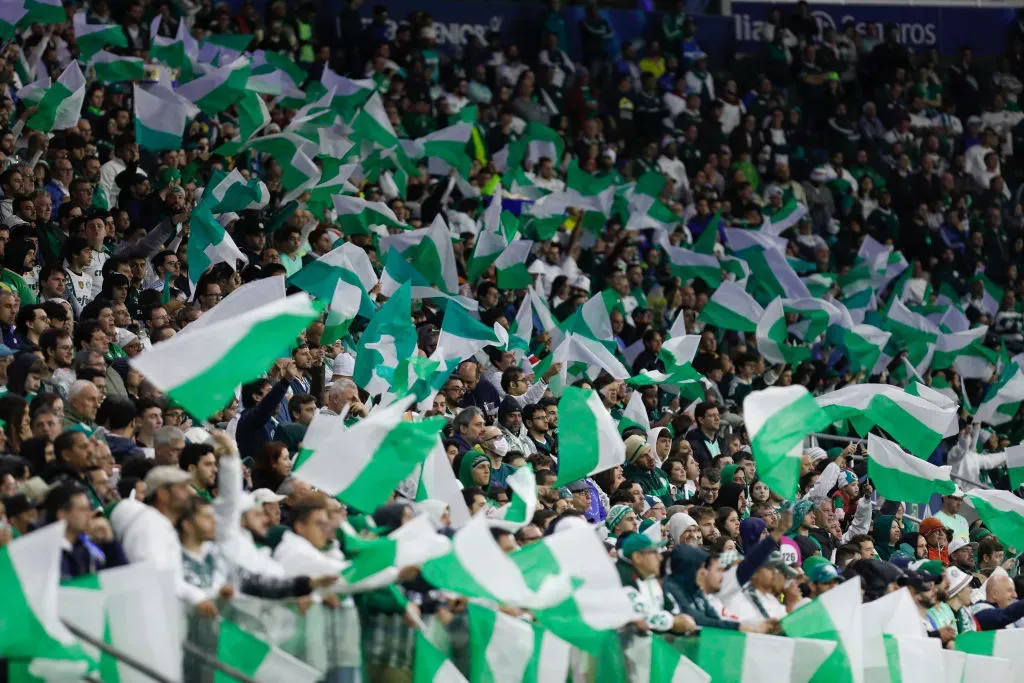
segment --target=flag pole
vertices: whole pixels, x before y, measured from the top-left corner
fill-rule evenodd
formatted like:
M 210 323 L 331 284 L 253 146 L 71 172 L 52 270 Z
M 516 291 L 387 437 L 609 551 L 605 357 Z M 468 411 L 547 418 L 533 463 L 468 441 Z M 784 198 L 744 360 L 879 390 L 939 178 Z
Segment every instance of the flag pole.
M 174 683 L 173 681 L 137 659 L 103 641 L 92 636 L 66 620 L 62 620 L 63 624 L 73 635 L 92 646 L 122 662 L 158 683 Z

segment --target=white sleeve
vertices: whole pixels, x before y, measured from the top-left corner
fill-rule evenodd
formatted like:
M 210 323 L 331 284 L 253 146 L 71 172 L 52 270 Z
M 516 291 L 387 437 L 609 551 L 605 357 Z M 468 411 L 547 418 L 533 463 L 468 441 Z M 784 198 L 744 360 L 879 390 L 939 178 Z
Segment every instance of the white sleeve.
M 810 500 L 816 503 L 820 501 L 828 499 L 828 493 L 835 485 L 838 481 L 841 470 L 835 462 L 830 462 L 821 474 L 818 480 L 804 498 L 806 500 Z
M 216 531 L 217 543 L 222 545 L 228 543 L 238 535 L 241 519 L 240 501 L 243 485 L 242 467 L 240 457 L 236 454 L 223 456 L 219 460 L 218 485 L 218 495 L 214 502 L 213 506 L 217 522 L 217 527 Z
M 852 521 L 847 531 L 842 538 L 843 543 L 847 543 L 855 536 L 867 533 L 871 520 L 873 507 L 870 500 L 866 498 L 861 498 L 858 502 Z
M 547 383 L 539 378 L 521 398 L 524 406 L 532 403 L 536 403 L 542 399 L 548 388 Z

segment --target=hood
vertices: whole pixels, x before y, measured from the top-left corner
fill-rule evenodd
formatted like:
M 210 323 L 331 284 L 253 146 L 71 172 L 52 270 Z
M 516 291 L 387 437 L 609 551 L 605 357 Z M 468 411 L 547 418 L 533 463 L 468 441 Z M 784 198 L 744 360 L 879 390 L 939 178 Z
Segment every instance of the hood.
M 697 572 L 711 556 L 705 551 L 688 545 L 677 546 L 672 552 L 669 561 L 671 573 L 666 579 L 690 591 L 697 590 L 696 579 Z
M 762 533 L 767 528 L 767 524 L 762 518 L 752 517 L 742 521 L 740 524 L 740 538 L 743 551 L 748 552 L 760 539 Z
M 24 384 L 32 365 L 37 359 L 36 355 L 29 353 L 20 353 L 15 358 L 8 368 L 7 373 L 8 380 L 7 385 L 9 391 L 13 394 L 21 396 L 25 396 Z
M 718 497 L 714 505 L 717 510 L 723 507 L 729 507 L 737 511 L 741 516 L 744 512 L 738 509 L 739 499 L 741 495 L 745 494 L 746 489 L 744 485 L 735 483 L 728 483 L 723 479 Z
M 381 536 L 388 534 L 402 526 L 402 519 L 408 504 L 398 503 L 380 506 L 372 514 L 373 520 Z
M 490 460 L 483 452 L 475 450 L 469 450 L 463 456 L 458 475 L 459 481 L 466 487 L 470 487 L 479 486 L 473 481 L 472 471 L 473 467 L 481 462 L 486 462 L 490 470 Z
M 786 531 L 785 535 L 790 536 L 796 533 L 799 528 L 805 516 L 814 509 L 814 502 L 807 500 L 802 500 L 797 502 L 793 506 L 793 520 L 791 528 Z
M 893 521 L 896 519 L 894 515 L 881 514 L 875 518 L 872 534 L 874 545 L 881 559 L 888 560 L 888 556 L 894 549 L 890 541 L 889 535 Z

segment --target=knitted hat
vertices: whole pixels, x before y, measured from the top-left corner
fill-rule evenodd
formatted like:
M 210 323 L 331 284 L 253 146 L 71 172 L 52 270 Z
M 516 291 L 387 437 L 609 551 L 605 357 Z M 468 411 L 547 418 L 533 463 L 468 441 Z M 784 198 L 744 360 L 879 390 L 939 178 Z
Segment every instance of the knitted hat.
M 952 566 L 945 569 L 945 574 L 948 580 L 949 586 L 947 594 L 950 598 L 954 597 L 962 590 L 966 588 L 970 585 L 972 579 L 971 575 L 964 572 L 957 568 Z
M 636 435 L 628 437 L 625 441 L 625 450 L 626 460 L 629 464 L 633 464 L 636 460 L 650 451 L 650 446 L 642 436 Z
M 937 530 L 942 530 L 945 528 L 943 523 L 935 517 L 929 517 L 922 520 L 919 529 L 919 533 L 925 537 Z
M 622 504 L 616 504 L 608 512 L 605 522 L 605 525 L 608 530 L 613 533 L 618 524 L 633 510 L 630 506 Z

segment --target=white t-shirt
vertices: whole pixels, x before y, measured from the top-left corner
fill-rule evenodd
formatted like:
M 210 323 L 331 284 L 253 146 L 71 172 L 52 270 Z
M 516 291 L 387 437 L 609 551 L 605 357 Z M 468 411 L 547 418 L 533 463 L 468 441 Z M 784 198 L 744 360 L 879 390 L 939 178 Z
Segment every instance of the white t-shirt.
M 64 271 L 69 282 L 71 295 L 73 301 L 70 301 L 75 312 L 76 318 L 80 313 L 82 308 L 90 302 L 92 298 L 92 293 L 93 281 L 90 270 L 87 267 L 82 274 L 77 274 L 72 271 L 65 260 L 64 267 Z
M 96 298 L 100 294 L 103 284 L 103 277 L 102 270 L 105 264 L 110 258 L 109 254 L 99 250 L 92 250 L 92 258 L 84 273 L 89 275 L 92 281 L 91 298 Z

